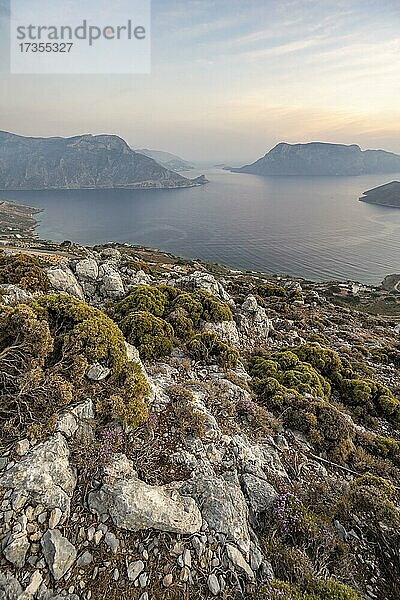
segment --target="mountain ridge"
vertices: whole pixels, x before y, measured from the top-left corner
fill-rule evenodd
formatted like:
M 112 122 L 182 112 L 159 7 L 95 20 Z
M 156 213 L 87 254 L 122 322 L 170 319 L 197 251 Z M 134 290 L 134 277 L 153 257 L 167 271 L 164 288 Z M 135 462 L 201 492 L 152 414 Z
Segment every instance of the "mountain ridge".
M 104 189 L 123 188 L 127 189 L 144 188 L 175 188 L 197 186 L 199 182 L 184 177 L 164 167 L 151 158 L 134 151 L 123 138 L 112 134 L 103 134 L 97 135 L 87 134 L 69 137 L 27 137 L 0 130 L 0 190 L 76 189 Z
M 143 148 L 134 150 L 137 152 L 151 158 L 166 168 L 170 170 L 178 172 L 187 171 L 195 168 L 192 163 L 184 159 L 179 156 L 169 152 L 158 150 Z

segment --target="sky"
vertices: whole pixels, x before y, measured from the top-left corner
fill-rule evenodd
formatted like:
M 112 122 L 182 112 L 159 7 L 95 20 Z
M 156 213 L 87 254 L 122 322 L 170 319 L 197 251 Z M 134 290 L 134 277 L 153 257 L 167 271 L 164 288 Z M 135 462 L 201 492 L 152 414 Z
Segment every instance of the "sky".
M 295 143 L 317 141 L 358 144 L 363 148 L 381 148 L 400 153 L 400 0 L 392 0 L 184 0 L 152 0 L 152 65 L 150 74 L 135 75 L 10 75 L 4 66 L 0 75 L 0 129 L 26 135 L 40 136 L 109 133 L 121 135 L 133 148 L 153 148 L 175 153 L 189 160 L 231 164 L 241 164 L 254 161 L 280 141 Z M 0 0 L 0 15 L 5 12 L 7 0 Z M 92 4 L 95 0 L 85 0 L 84 5 Z

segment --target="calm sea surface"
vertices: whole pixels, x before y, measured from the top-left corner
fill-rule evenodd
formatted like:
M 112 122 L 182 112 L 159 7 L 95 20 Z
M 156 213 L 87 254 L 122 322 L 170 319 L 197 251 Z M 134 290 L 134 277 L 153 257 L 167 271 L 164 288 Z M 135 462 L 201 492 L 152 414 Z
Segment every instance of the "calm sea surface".
M 159 248 L 185 257 L 200 258 L 229 265 L 235 268 L 296 275 L 316 280 L 351 279 L 367 283 L 379 283 L 387 273 L 400 273 L 400 209 L 375 206 L 357 201 L 364 191 L 392 180 L 400 178 L 400 174 L 333 178 L 263 177 L 213 170 L 205 172 L 211 183 L 201 187 L 180 190 L 0 192 L 1 197 L 45 209 L 39 216 L 40 222 L 37 232 L 43 238 L 61 241 L 67 239 L 89 245 L 111 241 L 126 242 Z

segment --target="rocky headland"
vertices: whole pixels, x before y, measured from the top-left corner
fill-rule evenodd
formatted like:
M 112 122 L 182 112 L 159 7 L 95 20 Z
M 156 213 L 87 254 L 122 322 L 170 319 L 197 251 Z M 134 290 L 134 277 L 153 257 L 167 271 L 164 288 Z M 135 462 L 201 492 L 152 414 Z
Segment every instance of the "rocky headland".
M 351 282 L 319 284 L 293 278 L 235 271 L 219 265 L 184 260 L 160 251 L 114 244 L 89 249 L 66 242 L 60 245 L 37 241 L 7 247 L 0 255 L 0 446 L 0 598 L 11 600 L 146 600 L 206 598 L 268 600 L 380 600 L 398 598 L 399 565 L 400 369 L 399 309 L 396 290 L 363 286 Z
M 366 191 L 360 199 L 362 201 L 370 203 L 384 206 L 400 208 L 400 181 L 393 181 L 388 183 Z

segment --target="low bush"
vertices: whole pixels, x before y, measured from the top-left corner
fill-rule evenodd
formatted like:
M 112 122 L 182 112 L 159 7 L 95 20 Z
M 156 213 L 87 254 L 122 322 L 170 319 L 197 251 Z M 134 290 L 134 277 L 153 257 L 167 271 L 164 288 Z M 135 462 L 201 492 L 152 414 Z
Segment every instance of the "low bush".
M 216 363 L 227 368 L 236 367 L 239 357 L 238 351 L 221 341 L 216 334 L 209 332 L 204 332 L 193 337 L 186 346 L 190 355 L 194 360 L 201 361 L 207 364 L 211 364 Z
M 173 348 L 174 331 L 171 325 L 161 318 L 157 317 L 146 311 L 140 312 L 131 312 L 120 323 L 121 328 L 128 342 L 136 346 L 142 358 L 147 359 L 159 358 L 170 354 Z
M 39 259 L 26 254 L 8 255 L 0 254 L 0 284 L 12 284 L 17 285 L 26 290 L 32 292 L 47 292 L 50 286 L 50 282 L 46 274 L 43 269 L 47 265 Z
M 51 295 L 42 297 L 30 306 L 0 307 L 0 384 L 2 388 L 2 405 L 0 414 L 2 440 L 28 434 L 37 435 L 45 434 L 57 413 L 70 404 L 94 395 L 97 401 L 98 414 L 106 420 L 115 419 L 130 427 L 136 426 L 147 418 L 147 408 L 145 400 L 149 392 L 148 385 L 137 364 L 129 362 L 122 333 L 116 325 L 100 311 L 67 295 Z M 91 382 L 86 377 L 88 366 L 93 362 L 98 362 L 110 368 L 110 376 L 100 382 Z
M 201 321 L 219 322 L 226 320 L 232 320 L 232 313 L 229 306 L 208 292 L 201 290 L 190 293 L 165 285 L 158 286 L 137 286 L 131 289 L 127 296 L 109 308 L 109 314 L 121 328 L 129 341 L 137 347 L 142 358 L 148 359 L 161 357 L 170 354 L 175 344 L 190 342 L 199 328 Z

